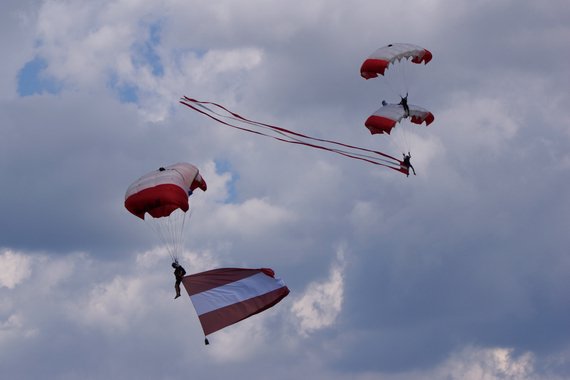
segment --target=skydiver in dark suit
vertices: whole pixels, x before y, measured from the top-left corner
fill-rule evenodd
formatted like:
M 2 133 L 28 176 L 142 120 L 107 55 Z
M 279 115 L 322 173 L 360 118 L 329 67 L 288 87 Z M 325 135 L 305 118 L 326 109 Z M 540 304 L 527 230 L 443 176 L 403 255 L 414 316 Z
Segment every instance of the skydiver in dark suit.
M 185 269 L 176 261 L 172 263 L 172 267 L 175 268 L 174 273 L 174 275 L 176 279 L 175 285 L 176 295 L 174 298 L 175 299 L 181 296 L 180 284 L 183 278 L 186 273 Z

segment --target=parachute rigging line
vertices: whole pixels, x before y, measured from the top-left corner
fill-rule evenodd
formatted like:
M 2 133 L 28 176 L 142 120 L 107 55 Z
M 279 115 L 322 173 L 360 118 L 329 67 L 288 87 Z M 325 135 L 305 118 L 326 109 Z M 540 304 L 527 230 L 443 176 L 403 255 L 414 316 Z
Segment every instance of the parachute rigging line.
M 200 113 L 224 125 L 240 130 L 267 137 L 283 142 L 301 145 L 334 153 L 350 158 L 389 168 L 405 174 L 405 170 L 402 167 L 402 161 L 390 155 L 377 151 L 330 140 L 317 138 L 306 135 L 277 126 L 251 120 L 231 111 L 219 104 L 212 102 L 204 102 L 184 96 L 180 101 L 180 103 L 199 113 Z M 245 127 L 250 126 L 269 132 L 265 133 L 258 130 Z M 332 146 L 326 146 L 321 144 L 329 144 Z

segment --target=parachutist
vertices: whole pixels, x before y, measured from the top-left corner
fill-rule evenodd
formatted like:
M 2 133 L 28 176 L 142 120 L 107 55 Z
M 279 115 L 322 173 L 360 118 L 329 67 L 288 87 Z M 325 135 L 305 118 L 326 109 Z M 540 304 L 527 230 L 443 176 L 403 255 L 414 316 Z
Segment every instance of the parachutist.
M 382 104 L 381 102 L 382 106 L 386 106 L 388 103 L 384 100 L 382 100 Z
M 172 267 L 175 268 L 174 273 L 174 275 L 176 279 L 175 285 L 176 295 L 174 298 L 175 299 L 181 296 L 180 284 L 183 278 L 186 273 L 185 269 L 176 261 L 172 263 Z
M 407 155 L 403 153 L 403 165 L 407 170 L 408 172 L 406 173 L 408 177 L 409 175 L 409 169 L 411 168 L 413 172 L 414 175 L 416 175 L 415 169 L 414 168 L 411 164 L 410 159 L 411 161 L 411 155 L 409 151 Z
M 405 97 L 401 97 L 401 100 L 399 104 L 400 106 L 401 104 L 404 109 L 404 113 L 405 111 L 404 117 L 409 117 L 410 113 L 410 109 L 409 108 L 407 98 L 408 98 L 408 94 L 407 92 Z

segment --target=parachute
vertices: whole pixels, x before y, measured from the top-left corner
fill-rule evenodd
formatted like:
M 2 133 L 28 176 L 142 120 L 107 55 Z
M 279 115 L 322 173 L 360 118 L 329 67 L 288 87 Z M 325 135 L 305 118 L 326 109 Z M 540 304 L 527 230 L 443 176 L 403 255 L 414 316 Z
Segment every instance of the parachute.
M 427 64 L 432 58 L 432 53 L 426 49 L 416 45 L 405 43 L 394 43 L 380 48 L 373 52 L 363 63 L 360 70 L 362 77 L 366 79 L 376 78 L 379 75 L 384 75 L 385 71 L 390 65 L 399 62 L 403 59 L 411 59 L 411 62 L 418 64 L 422 63 Z
M 409 85 L 407 75 L 408 60 L 416 64 L 426 64 L 432 60 L 432 54 L 429 50 L 413 44 L 403 43 L 395 43 L 380 48 L 373 52 L 362 64 L 360 70 L 361 76 L 366 79 L 382 76 L 383 80 L 392 91 L 398 94 L 401 100 L 399 104 L 392 104 L 382 101 L 382 106 L 365 121 L 365 125 L 372 134 L 390 134 L 396 124 L 401 123 L 396 137 L 391 140 L 404 152 L 410 152 L 412 140 L 409 129 L 411 124 L 421 124 L 425 122 L 426 126 L 430 125 L 434 120 L 434 114 L 421 107 L 408 104 Z M 391 73 L 385 72 L 392 66 Z
M 429 126 L 434 120 L 434 115 L 430 112 L 423 108 L 415 105 L 409 105 L 409 114 L 407 116 L 403 106 L 399 104 L 385 104 L 375 112 L 366 120 L 365 125 L 372 134 L 381 134 L 383 133 L 390 134 L 391 131 L 404 117 L 408 116 L 413 124 L 421 124 L 425 122 L 426 126 Z
M 207 185 L 194 165 L 187 163 L 177 163 L 151 172 L 141 177 L 129 186 L 125 195 L 125 208 L 134 215 L 146 221 L 157 234 L 165 245 L 173 261 L 177 261 L 178 255 L 181 249 L 185 222 L 190 207 L 188 198 L 197 187 L 206 192 Z
M 250 317 L 274 306 L 289 294 L 289 290 L 282 280 L 275 277 L 274 270 L 267 268 L 254 269 L 232 268 L 222 268 L 185 276 L 182 282 L 198 315 L 205 336 Z M 209 343 L 206 337 L 206 344 Z
M 393 43 L 378 49 L 365 59 L 361 66 L 360 71 L 361 76 L 367 80 L 373 78 L 382 77 L 382 81 L 390 90 L 401 98 L 407 98 L 407 95 L 410 91 L 410 84 L 409 71 L 413 65 L 409 65 L 408 60 L 416 64 L 427 63 L 431 61 L 432 57 L 432 53 L 428 50 L 422 47 L 413 44 L 405 43 Z M 390 68 L 390 73 L 385 72 Z

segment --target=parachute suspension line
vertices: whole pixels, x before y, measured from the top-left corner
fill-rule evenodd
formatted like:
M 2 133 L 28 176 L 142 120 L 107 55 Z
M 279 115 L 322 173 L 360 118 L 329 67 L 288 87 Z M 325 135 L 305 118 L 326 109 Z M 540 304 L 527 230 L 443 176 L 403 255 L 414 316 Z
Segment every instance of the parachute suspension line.
M 383 77 L 391 92 L 391 93 L 400 95 L 402 98 L 401 90 L 400 88 L 396 88 L 395 83 L 393 83 L 392 75 L 384 75 Z M 401 65 L 395 65 L 393 64 L 388 67 L 388 71 L 389 70 L 397 71 L 396 72 L 394 76 L 397 76 L 399 71 L 396 67 Z M 388 100 L 389 103 L 393 102 L 392 100 Z
M 400 68 L 402 81 L 403 85 L 403 92 L 405 92 L 399 96 L 403 97 L 408 95 L 410 87 L 409 84 L 407 68 L 408 64 L 404 64 L 402 65 L 398 65 L 402 67 Z
M 368 162 L 377 165 L 383 166 L 401 172 L 400 167 L 401 161 L 396 158 L 378 151 L 354 146 L 330 140 L 316 138 L 276 126 L 247 119 L 239 115 L 216 103 L 199 101 L 184 96 L 180 101 L 180 103 L 222 124 L 233 128 L 263 136 L 268 137 L 284 142 L 301 145 L 324 150 L 339 154 L 343 156 Z M 268 131 L 274 135 L 251 129 L 224 121 L 223 119 L 232 121 L 264 130 Z M 209 106 L 220 110 L 228 114 L 223 114 L 208 107 Z M 318 142 L 318 144 L 311 142 L 312 141 Z M 329 146 L 319 144 L 329 144 Z
M 392 141 L 395 148 L 405 154 L 409 153 L 412 149 L 413 133 L 413 126 L 409 118 L 404 118 L 399 122 L 397 127 L 392 131 Z
M 154 218 L 148 215 L 146 216 L 145 220 L 149 226 L 159 237 L 160 241 L 165 249 L 166 249 L 172 261 L 177 262 L 183 246 L 185 225 L 186 213 L 179 209 L 173 212 L 169 217 Z
M 384 75 L 382 75 L 383 80 L 386 84 L 389 89 L 391 94 L 395 94 L 403 98 L 406 94 L 407 90 L 407 86 L 405 83 L 405 65 L 398 61 L 399 62 L 390 63 L 388 66 Z M 390 99 L 388 103 L 394 102 L 395 99 Z
M 185 241 L 186 221 L 190 219 L 192 215 L 192 208 L 190 207 L 188 211 L 183 215 L 182 220 L 179 227 L 177 239 L 178 242 L 177 253 L 181 253 L 183 250 L 185 243 Z M 177 262 L 178 257 L 176 257 L 175 261 Z
M 397 64 L 392 64 L 391 67 L 394 71 L 393 75 L 386 74 L 387 79 L 389 78 L 399 84 L 399 85 L 396 91 L 392 86 L 391 90 L 399 96 L 398 102 L 405 97 L 409 97 L 410 86 L 409 75 L 409 71 L 407 62 L 400 62 L 403 60 L 407 60 L 411 58 L 401 58 Z M 411 117 L 409 116 L 400 121 L 399 133 L 401 138 L 395 140 L 401 140 L 396 145 L 399 150 L 406 154 L 410 152 L 411 148 L 411 132 L 410 127 L 411 121 Z M 407 99 L 408 103 L 411 100 Z
M 401 123 L 402 123 L 402 128 L 401 132 L 402 136 L 402 141 L 404 145 L 403 148 L 403 153 L 409 153 L 411 150 L 411 132 L 410 130 L 411 124 L 408 119 L 404 119 Z

